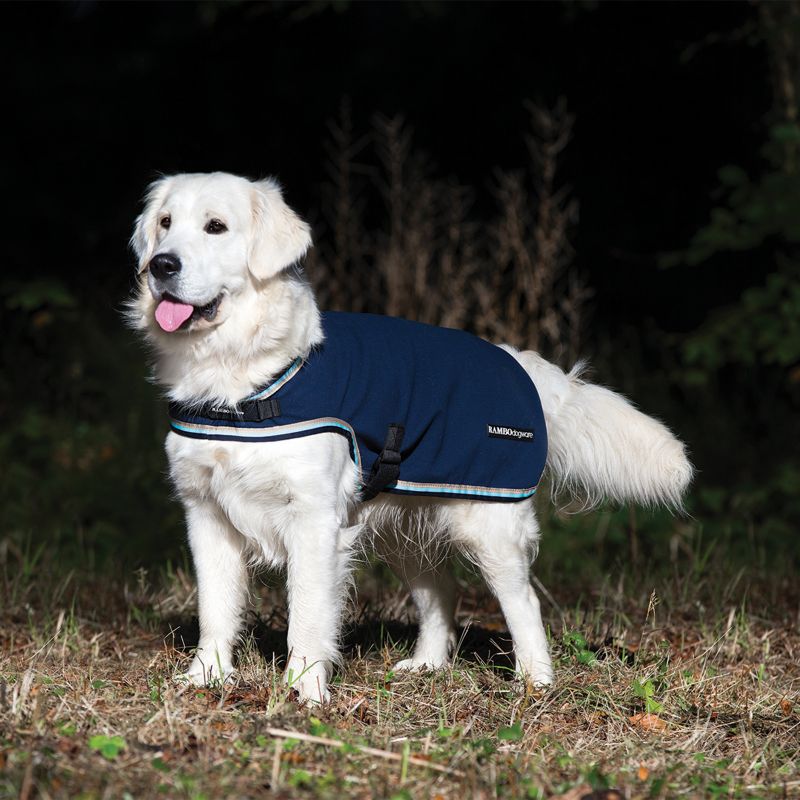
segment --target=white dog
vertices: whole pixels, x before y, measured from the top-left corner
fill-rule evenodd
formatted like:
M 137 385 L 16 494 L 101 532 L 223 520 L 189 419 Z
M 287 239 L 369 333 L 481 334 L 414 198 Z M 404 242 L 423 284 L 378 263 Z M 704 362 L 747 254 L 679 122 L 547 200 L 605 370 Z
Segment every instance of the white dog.
M 339 656 L 339 630 L 355 550 L 366 538 L 408 585 L 419 616 L 419 635 L 412 657 L 396 666 L 402 670 L 447 665 L 455 642 L 454 583 L 447 569 L 447 552 L 462 551 L 476 564 L 501 605 L 513 642 L 518 674 L 537 684 L 551 684 L 553 673 L 537 595 L 529 581 L 529 569 L 537 551 L 538 529 L 531 497 L 514 502 L 412 497 L 385 492 L 364 503 L 359 494 L 362 479 L 346 437 L 327 429 L 312 435 L 265 443 L 195 438 L 170 432 L 166 441 L 171 477 L 183 502 L 198 584 L 200 641 L 186 677 L 197 684 L 232 674 L 233 654 L 248 594 L 248 565 L 255 563 L 286 569 L 289 613 L 287 678 L 309 702 L 329 700 L 328 677 Z M 284 203 L 279 186 L 271 180 L 253 182 L 227 173 L 166 176 L 151 185 L 131 241 L 139 262 L 139 290 L 130 306 L 130 318 L 155 351 L 155 376 L 173 402 L 233 410 L 295 364 L 301 364 L 324 337 L 312 289 L 294 267 L 311 245 L 309 227 Z M 547 464 L 554 483 L 582 491 L 589 498 L 678 506 L 693 474 L 683 446 L 664 425 L 638 412 L 620 395 L 580 380 L 577 369 L 567 375 L 534 353 L 506 349 L 529 374 L 541 398 L 549 442 Z

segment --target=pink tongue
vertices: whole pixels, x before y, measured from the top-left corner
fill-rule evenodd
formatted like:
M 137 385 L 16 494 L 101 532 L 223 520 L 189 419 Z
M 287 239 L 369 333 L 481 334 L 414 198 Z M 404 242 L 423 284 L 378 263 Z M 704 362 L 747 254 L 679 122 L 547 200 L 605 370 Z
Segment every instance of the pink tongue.
M 192 314 L 194 309 L 192 305 L 174 302 L 163 298 L 157 307 L 155 314 L 156 320 L 163 330 L 167 332 L 172 332 L 178 329 Z

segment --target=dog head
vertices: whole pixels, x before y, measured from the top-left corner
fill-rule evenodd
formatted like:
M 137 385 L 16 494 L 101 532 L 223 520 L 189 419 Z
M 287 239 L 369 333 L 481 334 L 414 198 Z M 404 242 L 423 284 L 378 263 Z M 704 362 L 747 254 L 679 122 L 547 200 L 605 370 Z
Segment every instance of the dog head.
M 234 299 L 243 292 L 274 277 L 300 259 L 311 245 L 310 228 L 284 202 L 279 185 L 274 180 L 252 181 L 225 173 L 185 174 L 160 178 L 149 187 L 143 212 L 137 219 L 131 243 L 138 259 L 140 295 L 136 304 L 141 325 L 169 334 L 213 328 L 223 324 L 231 312 Z

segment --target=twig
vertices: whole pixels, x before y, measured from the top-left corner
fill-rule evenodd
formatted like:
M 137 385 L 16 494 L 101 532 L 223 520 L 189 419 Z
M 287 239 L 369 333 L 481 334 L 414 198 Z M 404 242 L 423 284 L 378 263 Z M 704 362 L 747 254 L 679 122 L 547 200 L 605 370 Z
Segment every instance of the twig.
M 273 759 L 271 775 L 271 784 L 270 788 L 274 791 L 278 788 L 280 779 L 280 770 L 281 758 L 283 750 L 283 741 L 279 739 L 279 740 L 276 744 L 275 751 L 273 755 Z
M 19 800 L 26 800 L 30 797 L 33 786 L 33 776 L 34 756 L 32 753 L 25 770 L 22 784 L 19 795 Z
M 562 608 L 558 603 L 553 596 L 536 575 L 532 575 L 531 578 L 534 585 L 552 605 L 562 618 L 564 617 L 564 612 Z
M 339 740 L 316 736 L 299 732 L 274 728 L 266 728 L 267 733 L 271 736 L 282 739 L 294 739 L 320 745 L 339 748 L 347 746 L 365 754 L 393 761 L 401 762 L 405 760 L 410 764 L 431 769 L 440 772 L 460 777 L 465 777 L 463 772 L 427 760 L 416 756 L 408 756 L 406 760 L 401 754 L 357 744 L 352 744 Z

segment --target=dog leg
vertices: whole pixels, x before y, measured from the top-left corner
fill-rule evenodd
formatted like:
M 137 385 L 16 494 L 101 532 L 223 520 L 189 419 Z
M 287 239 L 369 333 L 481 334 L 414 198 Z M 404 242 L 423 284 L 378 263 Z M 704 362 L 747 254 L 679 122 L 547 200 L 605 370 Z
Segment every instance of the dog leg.
M 222 516 L 220 512 L 208 503 L 192 503 L 185 506 L 190 546 L 197 578 L 200 637 L 196 654 L 184 678 L 197 685 L 225 679 L 234 672 L 232 657 L 234 644 L 239 632 L 247 598 L 248 576 L 242 550 L 242 537 Z
M 454 509 L 453 519 L 454 539 L 465 548 L 482 573 L 489 587 L 498 599 L 513 641 L 517 673 L 535 685 L 550 685 L 553 680 L 552 665 L 538 597 L 529 581 L 529 569 L 538 538 L 538 528 L 530 502 L 498 505 L 488 503 Z
M 288 554 L 287 573 L 287 587 L 289 614 L 287 641 L 289 653 L 285 675 L 285 681 L 298 691 L 301 700 L 313 703 L 325 703 L 331 699 L 327 684 L 332 665 L 339 660 L 338 645 L 342 608 L 349 583 L 348 574 L 349 554 L 340 539 L 346 539 L 348 529 L 341 530 L 337 521 L 322 514 L 307 513 L 287 530 L 285 540 Z
M 395 665 L 395 670 L 414 670 L 424 668 L 438 669 L 447 665 L 456 642 L 456 632 L 454 619 L 455 601 L 455 584 L 446 564 L 434 566 L 410 554 L 384 555 L 393 570 L 408 586 L 417 611 L 419 626 L 419 633 L 412 657 L 401 661 Z

